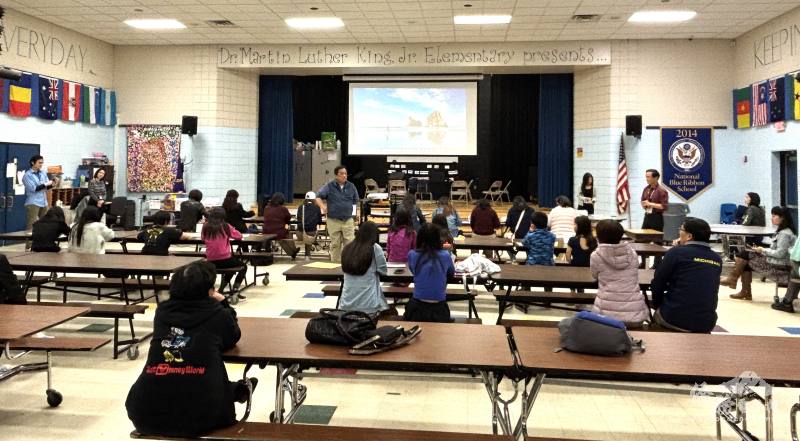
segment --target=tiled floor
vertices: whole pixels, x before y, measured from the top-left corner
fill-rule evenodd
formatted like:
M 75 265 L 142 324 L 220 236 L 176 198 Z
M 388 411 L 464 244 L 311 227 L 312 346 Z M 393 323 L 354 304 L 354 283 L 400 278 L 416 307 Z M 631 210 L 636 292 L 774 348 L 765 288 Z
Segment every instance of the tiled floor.
M 689 395 L 690 385 L 654 385 L 554 381 L 545 383 L 528 424 L 530 435 L 559 436 L 581 439 L 638 441 L 649 440 L 690 441 L 715 439 L 714 410 L 719 401 L 714 398 L 694 398 Z M 126 416 L 124 403 L 127 392 L 143 365 L 145 358 L 111 360 L 111 347 L 107 346 L 91 354 L 56 354 L 53 385 L 65 396 L 61 407 L 47 408 L 44 392 L 46 385 L 44 373 L 25 373 L 0 384 L 0 440 L 124 440 L 132 428 Z M 324 418 L 333 410 L 329 424 L 354 426 L 476 432 L 491 433 L 491 411 L 484 387 L 477 383 L 390 379 L 374 380 L 346 374 L 336 378 L 309 378 L 304 381 L 309 390 L 306 404 L 331 407 L 309 409 L 309 418 Z M 780 328 L 800 328 L 800 317 L 769 309 L 774 288 L 771 284 L 755 283 L 753 302 L 732 301 L 727 296 L 734 291 L 723 288 L 720 295 L 719 324 L 731 333 L 788 336 L 791 332 Z M 285 282 L 280 274 L 289 266 L 286 260 L 269 267 L 271 284 L 267 287 L 258 286 L 247 291 L 248 299 L 236 306 L 240 316 L 282 316 L 286 310 L 311 310 L 334 306 L 336 300 L 306 295 L 321 291 L 317 282 Z M 274 369 L 252 370 L 261 381 L 254 398 L 251 421 L 265 421 L 273 402 Z M 800 393 L 797 389 L 776 389 L 775 394 L 775 440 L 789 440 L 788 410 Z M 76 319 L 48 332 L 55 335 L 68 335 L 95 323 L 106 324 L 108 319 Z M 489 295 L 477 301 L 483 323 L 493 323 L 496 317 L 496 302 Z M 757 404 L 750 404 L 750 429 L 759 436 L 763 436 L 763 413 Z M 567 313 L 533 308 L 527 317 L 556 319 Z M 136 323 L 143 332 L 149 328 L 153 314 L 152 310 Z M 241 377 L 241 366 L 228 365 L 230 378 Z M 466 304 L 452 304 L 454 315 L 466 315 Z M 723 440 L 736 439 L 730 429 L 723 427 Z M 519 311 L 507 312 L 509 318 L 523 318 Z M 27 356 L 26 361 L 44 359 L 41 355 Z M 509 395 L 512 385 L 506 381 L 503 391 Z M 515 403 L 511 408 L 516 418 L 519 408 Z M 111 336 L 111 331 L 107 331 L 97 335 Z

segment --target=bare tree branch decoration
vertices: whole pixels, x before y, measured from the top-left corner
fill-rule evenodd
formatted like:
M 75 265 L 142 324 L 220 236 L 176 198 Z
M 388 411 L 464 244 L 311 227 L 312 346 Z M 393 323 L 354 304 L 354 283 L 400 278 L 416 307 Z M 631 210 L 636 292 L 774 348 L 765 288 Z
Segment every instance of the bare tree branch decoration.
M 5 12 L 2 6 L 0 6 L 0 37 L 1 39 L 4 33 L 3 18 Z M 0 44 L 0 55 L 2 52 L 2 44 Z

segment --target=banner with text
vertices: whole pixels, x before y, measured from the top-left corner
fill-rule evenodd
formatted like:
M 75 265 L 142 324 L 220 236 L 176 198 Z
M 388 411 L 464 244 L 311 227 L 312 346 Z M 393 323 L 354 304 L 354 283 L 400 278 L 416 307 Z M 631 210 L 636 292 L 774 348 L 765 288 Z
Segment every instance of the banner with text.
M 688 202 L 713 184 L 713 147 L 712 143 L 713 129 L 709 128 L 688 127 L 690 128 L 661 128 L 661 151 L 663 176 L 662 183 L 683 199 Z
M 592 42 L 566 41 L 562 42 L 501 43 L 417 44 L 368 44 L 346 45 L 256 45 L 220 46 L 218 50 L 218 67 L 298 68 L 323 67 L 352 68 L 357 67 L 387 67 L 510 66 L 556 66 L 609 65 L 611 61 L 610 42 Z

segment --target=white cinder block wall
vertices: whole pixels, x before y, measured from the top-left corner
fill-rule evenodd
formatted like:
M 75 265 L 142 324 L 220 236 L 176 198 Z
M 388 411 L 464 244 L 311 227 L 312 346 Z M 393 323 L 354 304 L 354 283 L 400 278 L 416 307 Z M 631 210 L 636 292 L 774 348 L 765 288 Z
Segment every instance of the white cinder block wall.
M 595 175 L 598 197 L 597 212 L 601 214 L 616 214 L 615 190 L 620 133 L 625 131 L 625 115 L 642 115 L 643 126 L 728 126 L 713 132 L 715 185 L 690 202 L 691 214 L 713 222 L 719 220 L 719 205 L 726 202 L 741 203 L 745 192 L 752 191 L 760 193 L 766 206 L 778 204 L 778 170 L 775 152 L 800 148 L 800 123 L 789 122 L 785 133 L 778 133 L 772 128 L 733 130 L 731 90 L 768 77 L 800 68 L 800 50 L 794 59 L 785 56 L 780 66 L 772 66 L 767 70 L 741 67 L 752 66 L 752 39 L 800 20 L 799 8 L 747 34 L 734 43 L 727 40 L 612 41 L 612 65 L 575 71 L 575 123 L 574 146 L 583 148 L 584 156 L 574 160 L 575 192 L 576 197 L 580 184 L 579 179 L 587 170 Z M 644 173 L 647 168 L 661 169 L 660 148 L 660 131 L 644 129 L 641 141 L 626 136 L 625 141 L 632 197 L 632 225 L 641 225 L 643 213 L 638 201 L 645 184 Z M 683 202 L 674 194 L 670 194 L 670 202 Z
M 117 48 L 116 76 L 118 93 L 121 97 L 118 104 L 120 124 L 180 124 L 182 115 L 198 115 L 198 134 L 191 138 L 182 135 L 182 156 L 186 161 L 185 176 L 187 189 L 200 188 L 206 196 L 223 198 L 228 189 L 239 190 L 241 203 L 247 207 L 256 200 L 257 132 L 258 104 L 258 77 L 256 73 L 217 69 L 214 47 L 210 46 L 122 46 Z M 125 128 L 120 128 L 118 149 L 125 160 Z M 130 194 L 138 198 L 142 194 Z

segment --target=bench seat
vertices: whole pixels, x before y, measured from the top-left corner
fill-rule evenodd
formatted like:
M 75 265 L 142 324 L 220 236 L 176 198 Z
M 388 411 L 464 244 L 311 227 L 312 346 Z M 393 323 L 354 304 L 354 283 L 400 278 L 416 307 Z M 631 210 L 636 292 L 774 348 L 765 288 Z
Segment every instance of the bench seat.
M 389 286 L 382 286 L 382 290 L 385 297 L 396 299 L 411 299 L 413 292 L 413 287 Z M 461 301 L 474 299 L 475 295 L 465 293 L 463 289 L 447 289 L 446 291 L 447 301 Z M 337 284 L 335 285 L 332 284 L 323 286 L 322 293 L 326 296 L 340 296 L 341 292 L 340 286 Z
M 147 333 L 141 337 L 137 338 L 134 330 L 132 321 L 137 314 L 142 314 L 148 309 L 148 305 L 138 304 L 122 304 L 75 302 L 61 303 L 55 302 L 38 302 L 27 302 L 31 305 L 50 306 L 81 306 L 89 308 L 89 312 L 81 317 L 114 318 L 113 358 L 117 359 L 120 353 L 128 351 L 129 358 L 134 359 L 138 356 L 138 344 L 142 341 L 150 337 L 153 333 Z M 129 320 L 130 331 L 131 337 L 126 340 L 121 340 L 119 336 L 119 319 Z
M 510 441 L 514 438 L 509 436 L 447 432 L 346 427 L 319 425 L 291 424 L 278 424 L 255 422 L 242 422 L 230 427 L 216 430 L 206 435 L 195 439 L 226 441 L 246 441 L 257 440 L 280 441 L 301 441 L 314 440 L 337 441 L 497 441 Z M 131 433 L 131 438 L 138 439 L 170 440 L 193 439 L 171 437 L 145 436 L 135 431 Z M 547 438 L 536 438 L 528 437 L 529 441 L 570 441 L 565 439 Z
M 534 291 L 521 290 L 517 291 L 512 291 L 510 295 L 505 292 L 494 292 L 493 294 L 498 301 L 502 298 L 512 302 L 559 303 L 584 304 L 593 304 L 596 294 L 592 293 L 564 292 Z
M 110 277 L 60 277 L 54 280 L 55 285 L 61 287 L 105 288 L 114 289 L 120 289 L 124 287 L 135 289 L 153 289 L 153 287 L 160 290 L 168 290 L 170 282 L 168 279 L 143 279 L 140 284 L 138 279 L 126 279 L 123 286 L 122 278 Z
M 17 339 L 10 342 L 11 349 L 20 350 L 35 350 L 58 351 L 78 351 L 91 352 L 103 346 L 111 341 L 110 339 L 74 337 L 24 337 L 26 338 Z

